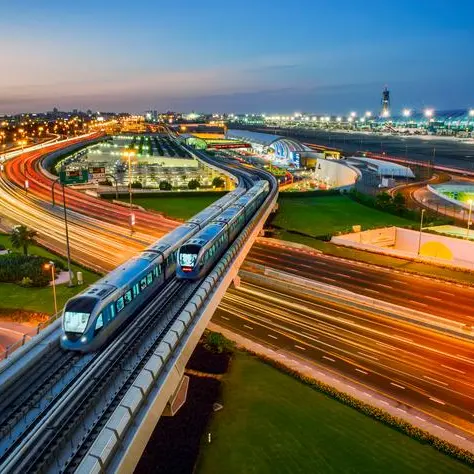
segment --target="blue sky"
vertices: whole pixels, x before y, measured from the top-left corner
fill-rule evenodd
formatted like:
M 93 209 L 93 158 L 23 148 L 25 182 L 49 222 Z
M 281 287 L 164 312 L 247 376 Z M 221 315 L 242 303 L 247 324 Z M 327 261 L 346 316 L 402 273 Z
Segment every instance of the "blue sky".
M 310 111 L 318 113 L 345 113 L 351 110 L 377 110 L 383 85 L 389 84 L 394 108 L 429 106 L 439 108 L 474 106 L 474 1 L 420 0 L 405 1 L 303 0 L 290 1 L 244 0 L 228 2 L 210 0 L 169 2 L 143 0 L 139 2 L 110 0 L 68 2 L 52 0 L 15 2 L 0 0 L 0 113 L 49 109 L 55 107 L 141 112 L 148 108 L 232 112 L 277 112 Z

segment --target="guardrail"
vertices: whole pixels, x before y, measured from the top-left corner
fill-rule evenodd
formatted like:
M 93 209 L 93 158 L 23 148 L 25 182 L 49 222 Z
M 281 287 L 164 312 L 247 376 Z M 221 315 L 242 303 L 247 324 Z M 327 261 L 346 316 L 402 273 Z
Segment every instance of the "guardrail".
M 63 312 L 59 312 L 52 316 L 45 321 L 40 323 L 34 328 L 30 332 L 24 333 L 21 339 L 7 346 L 3 352 L 0 352 L 0 362 L 8 358 L 18 349 L 24 346 L 26 342 L 30 340 L 34 337 L 40 334 L 43 330 L 47 328 L 55 321 L 61 317 L 62 313 Z M 0 373 L 2 370 L 0 366 Z

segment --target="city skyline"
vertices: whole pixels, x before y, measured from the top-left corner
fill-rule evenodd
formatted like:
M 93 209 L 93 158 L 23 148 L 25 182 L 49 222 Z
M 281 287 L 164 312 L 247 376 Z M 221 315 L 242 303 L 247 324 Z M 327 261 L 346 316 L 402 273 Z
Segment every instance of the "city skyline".
M 344 0 L 335 5 L 317 5 L 305 0 L 290 10 L 285 2 L 241 2 L 238 8 L 223 9 L 221 3 L 210 1 L 196 5 L 188 1 L 181 2 L 180 7 L 143 2 L 141 8 L 131 9 L 128 3 L 104 1 L 99 7 L 90 2 L 65 5 L 54 0 L 45 5 L 27 1 L 20 6 L 10 5 L 3 9 L 0 25 L 5 33 L 1 41 L 5 74 L 0 77 L 0 114 L 59 109 L 105 110 L 139 112 L 150 108 L 228 112 L 290 113 L 296 110 L 320 113 L 345 114 L 351 109 L 379 110 L 381 90 L 386 83 L 392 92 L 392 107 L 400 111 L 403 107 L 444 109 L 472 106 L 471 90 L 474 79 L 474 53 L 470 47 L 474 36 L 469 20 L 474 9 L 471 2 L 459 2 L 456 11 L 440 0 L 420 5 L 402 1 L 388 9 L 373 1 L 364 2 L 364 10 L 354 11 L 352 2 Z

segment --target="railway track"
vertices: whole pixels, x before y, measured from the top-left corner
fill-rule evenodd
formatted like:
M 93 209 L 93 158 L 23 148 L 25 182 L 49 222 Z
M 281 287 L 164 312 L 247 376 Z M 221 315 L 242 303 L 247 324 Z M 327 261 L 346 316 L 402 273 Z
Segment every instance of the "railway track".
M 63 368 L 77 357 L 85 362 L 69 383 L 47 404 L 9 445 L 0 458 L 0 473 L 57 472 L 73 472 L 97 434 L 156 348 L 168 328 L 172 324 L 199 284 L 199 282 L 191 284 L 174 278 L 166 286 L 108 346 L 100 352 L 81 356 L 76 354 L 69 357 Z M 45 395 L 44 384 L 39 384 L 41 388 L 37 392 L 37 399 L 40 393 Z M 16 408 L 12 408 L 10 418 L 14 415 Z M 68 448 L 61 453 L 63 446 Z M 178 299 L 179 305 L 173 305 Z

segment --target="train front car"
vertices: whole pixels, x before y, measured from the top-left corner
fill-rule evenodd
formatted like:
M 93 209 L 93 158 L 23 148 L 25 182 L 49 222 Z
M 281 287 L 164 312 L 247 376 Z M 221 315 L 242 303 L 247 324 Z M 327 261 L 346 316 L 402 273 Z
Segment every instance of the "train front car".
M 71 299 L 67 302 L 63 312 L 63 334 L 60 340 L 60 344 L 63 349 L 85 352 L 95 350 L 98 346 L 94 338 L 97 326 L 101 327 L 103 324 L 102 320 L 97 321 L 101 308 L 100 299 L 94 296 L 84 296 L 80 295 Z
M 165 282 L 163 260 L 162 256 L 156 253 L 145 251 L 118 267 L 89 288 L 82 294 L 70 299 L 63 310 L 63 323 L 60 344 L 64 349 L 82 352 L 88 352 L 95 351 L 112 339 L 124 324 L 136 315 L 147 302 L 152 298 Z
M 197 280 L 206 275 L 209 270 L 222 255 L 228 246 L 228 236 L 225 223 L 214 222 L 209 224 L 201 231 L 179 248 L 178 254 L 178 262 L 176 272 L 177 279 L 193 280 Z

